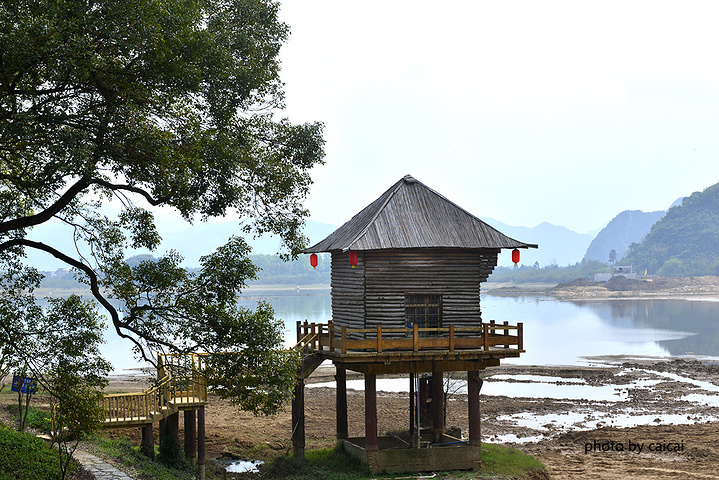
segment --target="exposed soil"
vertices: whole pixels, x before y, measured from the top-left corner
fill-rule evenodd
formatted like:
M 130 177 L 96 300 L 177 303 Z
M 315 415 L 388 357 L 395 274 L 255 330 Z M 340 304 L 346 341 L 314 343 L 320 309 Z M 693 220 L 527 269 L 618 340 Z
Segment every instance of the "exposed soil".
M 537 457 L 545 463 L 552 479 L 588 478 L 609 479 L 719 478 L 719 407 L 682 398 L 691 394 L 702 394 L 719 403 L 719 371 L 719 366 L 686 360 L 662 361 L 655 359 L 617 363 L 615 359 L 594 359 L 609 364 L 587 367 L 502 366 L 487 370 L 482 391 L 482 434 L 485 441 L 512 445 Z M 258 459 L 266 459 L 290 449 L 290 410 L 268 419 L 240 411 L 219 398 L 211 398 L 207 411 L 207 450 L 210 458 L 236 453 Z M 335 420 L 335 389 L 323 386 L 305 388 L 307 448 L 323 448 L 334 444 Z M 406 393 L 378 392 L 379 432 L 391 432 L 406 429 L 409 415 L 409 399 Z M 608 400 L 538 398 L 533 394 L 547 384 L 561 386 L 579 385 L 617 389 L 616 399 Z M 364 397 L 361 391 L 348 390 L 349 436 L 364 436 Z M 466 395 L 454 395 L 448 403 L 447 427 L 458 427 L 465 433 L 468 427 Z M 492 396 L 495 375 L 502 375 L 502 381 L 526 386 L 526 396 Z M 332 367 L 322 366 L 310 380 L 325 382 L 332 379 Z M 112 386 L 120 390 L 137 383 L 137 379 L 113 379 Z M 115 436 L 129 436 L 139 443 L 139 430 L 117 430 L 110 433 Z M 643 423 L 637 426 L 620 428 L 631 423 Z M 679 420 L 687 425 L 676 425 Z
M 566 300 L 609 298 L 674 298 L 678 296 L 693 297 L 719 296 L 719 277 L 715 276 L 685 277 L 656 277 L 645 279 L 628 279 L 622 276 L 616 276 L 605 282 L 594 282 L 581 278 L 576 279 L 571 282 L 561 283 L 553 287 L 528 288 L 490 284 L 483 288 L 486 292 L 496 295 L 514 296 L 519 295 L 544 295 Z

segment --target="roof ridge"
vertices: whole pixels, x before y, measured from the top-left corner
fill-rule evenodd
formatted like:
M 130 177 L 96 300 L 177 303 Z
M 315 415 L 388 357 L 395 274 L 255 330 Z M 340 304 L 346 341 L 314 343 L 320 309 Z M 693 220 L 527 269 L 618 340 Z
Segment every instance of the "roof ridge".
M 407 175 L 397 182 L 384 193 L 390 192 L 385 200 L 376 210 L 365 226 L 348 244 L 349 246 L 342 251 L 350 250 L 351 245 L 364 235 L 369 229 L 380 214 L 402 185 L 404 183 L 413 183 L 418 181 L 409 175 Z

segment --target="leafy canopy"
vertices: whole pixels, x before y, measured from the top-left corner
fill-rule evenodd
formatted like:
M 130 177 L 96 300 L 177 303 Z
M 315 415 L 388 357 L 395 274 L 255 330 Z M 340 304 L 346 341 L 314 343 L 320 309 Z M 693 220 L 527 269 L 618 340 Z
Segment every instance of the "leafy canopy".
M 282 255 L 295 257 L 307 242 L 300 232 L 308 212 L 301 206 L 311 183 L 309 170 L 323 161 L 322 124 L 316 123 L 296 125 L 275 115 L 284 106 L 277 53 L 288 35 L 288 27 L 277 19 L 279 4 L 270 0 L 10 0 L 0 3 L 0 296 L 0 335 L 17 346 L 17 322 L 28 311 L 41 316 L 31 291 L 38 285 L 38 274 L 21 263 L 28 248 L 48 253 L 72 266 L 90 287 L 94 297 L 109 314 L 116 334 L 134 340 L 138 352 L 150 359 L 155 351 L 175 349 L 217 351 L 245 348 L 248 335 L 268 339 L 267 346 L 277 345 L 282 332 L 271 318 L 252 329 L 238 329 L 218 334 L 231 319 L 253 319 L 253 313 L 235 307 L 235 296 L 256 271 L 247 259 L 248 247 L 241 238 L 232 238 L 226 245 L 202 258 L 200 271 L 192 274 L 180 268 L 181 254 L 172 251 L 157 262 L 143 262 L 132 267 L 124 262 L 126 247 L 154 250 L 160 242 L 151 207 L 163 206 L 175 209 L 188 221 L 232 214 L 242 219 L 243 233 L 273 233 L 283 239 Z M 65 251 L 33 239 L 33 227 L 52 220 L 70 225 L 76 244 L 90 245 L 87 250 Z M 106 215 L 101 207 L 111 201 L 122 206 L 119 215 Z

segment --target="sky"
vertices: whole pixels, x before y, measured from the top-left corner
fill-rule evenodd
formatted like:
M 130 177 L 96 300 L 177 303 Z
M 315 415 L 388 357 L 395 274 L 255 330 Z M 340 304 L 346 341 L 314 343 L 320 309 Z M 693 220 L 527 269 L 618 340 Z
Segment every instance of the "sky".
M 510 225 L 532 227 L 546 221 L 582 233 L 595 232 L 623 210 L 663 211 L 677 199 L 719 182 L 719 63 L 717 59 L 719 2 L 667 1 L 453 1 L 393 0 L 350 2 L 331 0 L 284 0 L 279 17 L 291 27 L 290 39 L 280 52 L 287 107 L 281 114 L 296 123 L 320 121 L 325 124 L 326 164 L 312 170 L 314 184 L 306 203 L 314 221 L 341 225 L 408 173 L 477 216 L 494 218 Z

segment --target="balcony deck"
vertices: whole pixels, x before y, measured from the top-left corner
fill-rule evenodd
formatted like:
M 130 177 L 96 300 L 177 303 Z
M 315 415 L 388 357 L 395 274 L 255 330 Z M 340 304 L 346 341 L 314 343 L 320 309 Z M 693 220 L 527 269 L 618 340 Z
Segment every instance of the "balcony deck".
M 456 327 L 452 325 L 439 328 L 386 328 L 380 326 L 370 329 L 350 329 L 345 326 L 339 327 L 330 321 L 326 324 L 297 322 L 297 337 L 306 354 L 320 360 L 332 360 L 336 365 L 360 372 L 381 374 L 392 373 L 415 373 L 439 368 L 444 371 L 459 370 L 471 371 L 498 365 L 502 358 L 518 357 L 523 351 L 523 324 L 511 325 L 506 322 L 500 324 L 493 321 L 481 323 L 476 327 Z

